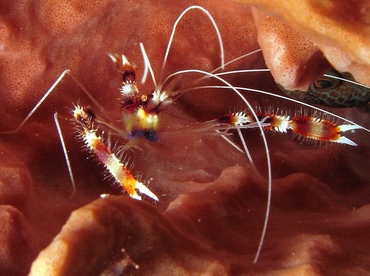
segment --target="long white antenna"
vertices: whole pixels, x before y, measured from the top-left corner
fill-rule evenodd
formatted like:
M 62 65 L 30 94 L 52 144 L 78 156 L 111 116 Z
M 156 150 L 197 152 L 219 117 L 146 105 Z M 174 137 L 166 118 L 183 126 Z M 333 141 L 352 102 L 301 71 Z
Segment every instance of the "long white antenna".
M 61 144 L 65 158 L 72 186 L 73 190 L 73 191 L 70 198 L 72 198 L 76 190 L 76 188 L 75 181 L 73 176 L 72 169 L 69 158 L 68 153 L 64 140 L 61 128 L 59 122 L 58 118 L 58 114 L 56 111 L 54 114 L 54 120 L 57 130 L 58 134 Z
M 147 76 L 148 71 L 149 69 L 154 85 L 154 87 L 157 87 L 157 84 L 154 73 L 151 66 L 150 61 L 145 50 L 143 43 L 140 42 L 140 49 L 141 49 L 144 61 L 144 70 L 142 78 L 141 83 L 145 83 Z
M 178 24 L 184 15 L 190 11 L 190 10 L 194 10 L 197 9 L 203 12 L 210 20 L 212 24 L 213 25 L 217 35 L 220 47 L 221 68 L 223 69 L 225 65 L 224 56 L 224 52 L 223 43 L 222 39 L 221 34 L 215 21 L 209 12 L 205 9 L 203 7 L 194 5 L 184 10 L 178 18 L 174 24 L 167 48 L 164 58 L 161 72 L 161 76 L 160 80 L 162 80 L 162 73 L 164 69 L 168 56 L 175 32 Z
M 82 84 L 78 79 L 71 74 L 69 69 L 65 69 L 67 70 L 64 70 L 53 84 L 43 96 L 37 103 L 21 123 L 15 130 L 1 132 L 1 134 L 10 134 L 17 133 L 26 123 L 41 105 L 46 99 L 54 90 L 56 87 L 66 75 L 69 75 L 77 84 L 82 90 L 90 99 L 100 110 L 101 112 L 105 114 L 105 110 L 99 103 L 89 92 Z
M 264 145 L 266 156 L 267 169 L 268 187 L 268 195 L 266 207 L 266 213 L 263 227 L 258 248 L 254 259 L 254 263 L 257 263 L 259 256 L 261 252 L 265 237 L 270 214 L 272 193 L 272 177 L 271 160 L 267 140 L 265 134 L 263 130 L 263 123 L 260 122 L 256 113 L 253 109 L 251 105 L 238 89 L 222 78 L 212 73 L 201 70 L 193 69 L 178 71 L 174 73 L 169 75 L 168 78 L 170 78 L 179 74 L 190 73 L 197 73 L 205 75 L 218 80 L 227 86 L 220 86 L 222 87 L 230 89 L 238 95 L 247 106 L 251 113 L 255 119 L 259 129 L 261 133 L 262 140 Z

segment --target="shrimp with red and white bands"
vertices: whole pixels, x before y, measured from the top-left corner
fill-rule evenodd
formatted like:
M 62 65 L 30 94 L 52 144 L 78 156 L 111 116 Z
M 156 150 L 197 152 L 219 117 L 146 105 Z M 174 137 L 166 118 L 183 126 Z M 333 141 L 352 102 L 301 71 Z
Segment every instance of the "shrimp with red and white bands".
M 144 81 L 149 70 L 154 84 L 153 91 L 139 91 L 140 86 L 137 82 L 135 68 L 124 54 L 108 54 L 121 75 L 122 85 L 120 90 L 121 112 L 121 119 L 119 123 L 112 123 L 104 112 L 99 103 L 68 70 L 64 71 L 22 122 L 16 130 L 17 131 L 26 123 L 36 110 L 53 91 L 66 74 L 71 76 L 91 101 L 97 109 L 79 104 L 74 105 L 72 120 L 76 127 L 77 139 L 82 140 L 100 163 L 105 166 L 109 174 L 131 198 L 141 200 L 143 194 L 158 202 L 159 197 L 134 175 L 129 162 L 124 162 L 121 157 L 126 149 L 136 147 L 135 140 L 145 139 L 151 143 L 157 143 L 164 134 L 160 129 L 161 123 L 161 114 L 180 97 L 189 91 L 193 91 L 204 88 L 213 89 L 224 89 L 237 95 L 245 106 L 244 110 L 220 114 L 218 118 L 177 129 L 171 130 L 175 135 L 185 133 L 196 135 L 216 135 L 222 137 L 233 146 L 247 155 L 253 165 L 253 159 L 244 140 L 241 130 L 256 129 L 260 130 L 266 154 L 267 166 L 268 196 L 265 220 L 258 249 L 254 261 L 257 262 L 262 247 L 267 226 L 271 200 L 271 194 L 272 170 L 265 132 L 291 133 L 306 140 L 344 144 L 355 147 L 357 143 L 344 136 L 347 131 L 362 130 L 369 132 L 369 130 L 344 118 L 323 110 L 320 116 L 316 111 L 310 115 L 307 111 L 273 112 L 271 107 L 264 111 L 260 108 L 254 109 L 248 101 L 243 93 L 250 92 L 264 94 L 274 97 L 278 97 L 288 101 L 299 102 L 283 96 L 275 95 L 269 92 L 243 87 L 234 86 L 227 79 L 227 75 L 236 74 L 247 74 L 248 70 L 226 71 L 225 67 L 244 57 L 242 56 L 225 63 L 221 35 L 212 17 L 207 10 L 198 6 L 192 6 L 184 11 L 175 22 L 164 59 L 162 71 L 165 66 L 177 25 L 184 15 L 193 10 L 199 10 L 204 13 L 213 24 L 220 46 L 220 66 L 211 72 L 195 69 L 176 71 L 157 83 L 143 44 L 140 45 L 145 65 Z M 76 186 L 62 132 L 59 126 L 58 114 L 55 112 L 55 120 L 73 187 Z M 186 75 L 200 75 L 188 88 L 180 86 L 180 78 Z M 123 144 L 111 147 L 111 138 L 119 137 Z M 236 133 L 239 135 L 243 149 L 230 136 Z M 219 85 L 201 85 L 203 80 L 215 80 Z M 310 104 L 300 103 L 308 108 L 313 108 Z M 261 72 L 269 71 L 264 68 Z M 335 122 L 341 120 L 340 124 Z
M 170 96 L 166 91 L 155 90 L 152 94 L 145 95 L 141 95 L 137 86 L 135 71 L 128 60 L 124 55 L 117 54 L 113 55 L 109 55 L 122 74 L 123 85 L 120 91 L 122 99 L 122 123 L 123 125 L 121 135 L 127 140 L 136 139 L 141 137 L 154 142 L 158 140 L 159 113 L 166 108 L 164 107 L 173 102 Z M 297 135 L 307 139 L 329 142 L 341 143 L 356 146 L 354 142 L 344 136 L 343 133 L 349 130 L 359 129 L 359 126 L 346 124 L 342 125 L 338 125 L 328 120 L 305 115 L 298 115 L 292 116 L 275 114 L 266 112 L 260 113 L 256 113 L 257 117 L 243 112 L 229 113 L 215 120 L 206 122 L 197 127 L 204 128 L 206 123 L 215 130 L 238 128 L 255 128 L 260 125 L 263 129 L 278 132 L 285 132 L 290 131 Z M 86 107 L 76 106 L 74 112 L 74 118 L 80 125 L 82 130 L 81 135 L 86 144 L 99 160 L 109 171 L 117 181 L 130 196 L 137 199 L 141 199 L 136 190 L 158 201 L 158 199 L 145 185 L 135 179 L 128 169 L 126 165 L 122 164 L 103 142 L 102 137 L 98 137 L 94 128 L 95 118 L 94 112 Z

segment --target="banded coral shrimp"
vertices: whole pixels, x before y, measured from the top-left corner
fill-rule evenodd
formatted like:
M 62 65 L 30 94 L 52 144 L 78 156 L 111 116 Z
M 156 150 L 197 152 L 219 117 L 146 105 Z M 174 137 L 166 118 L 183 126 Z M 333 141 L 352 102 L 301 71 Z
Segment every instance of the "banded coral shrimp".
M 166 212 L 165 212 L 168 219 L 164 219 L 151 209 L 149 210 L 147 205 L 140 202 L 135 202 L 135 205 L 131 205 L 131 201 L 122 197 L 119 198 L 119 203 L 116 201 L 115 197 L 109 197 L 104 201 L 98 201 L 102 208 L 110 205 L 106 203 L 119 204 L 121 205 L 115 212 L 120 213 L 119 209 L 124 209 L 120 211 L 125 214 L 125 220 L 132 222 L 129 217 L 131 216 L 135 216 L 135 211 L 138 216 L 142 216 L 146 219 L 142 220 L 150 226 L 154 219 L 150 217 L 149 214 L 158 220 L 155 225 L 158 226 L 158 224 L 170 229 L 171 234 L 168 239 L 171 241 L 171 247 L 175 247 L 178 251 L 174 257 L 176 260 L 177 264 L 182 264 L 181 257 L 186 257 L 187 266 L 189 266 L 188 261 L 195 270 L 199 266 L 199 262 L 204 262 L 200 269 L 203 271 L 211 271 L 206 267 L 212 264 L 215 269 L 222 269 L 217 271 L 224 271 L 226 272 L 235 271 L 235 267 L 231 267 L 235 264 L 243 269 L 247 270 L 248 268 L 242 265 L 246 262 L 246 255 L 249 255 L 249 249 L 254 252 L 251 255 L 255 254 L 257 239 L 259 240 L 260 230 L 262 223 L 259 219 L 253 220 L 253 216 L 256 215 L 256 208 L 260 209 L 264 216 L 262 208 L 265 204 L 267 198 L 263 195 L 263 203 L 261 205 L 259 185 L 253 185 L 252 177 L 245 176 L 247 173 L 239 167 L 232 167 L 224 172 L 222 177 L 219 178 L 217 182 L 212 185 L 207 189 L 203 191 L 195 192 L 186 196 L 181 197 L 172 203 L 171 208 Z M 140 260 L 139 253 L 135 253 L 135 250 L 130 249 L 143 246 L 146 248 L 149 246 L 142 241 L 148 241 L 145 234 L 142 228 L 136 226 L 138 225 L 133 223 L 133 232 L 129 232 L 129 224 L 124 228 L 126 233 L 130 233 L 131 238 L 134 242 L 133 246 L 126 244 L 128 249 L 126 250 L 134 261 L 140 265 L 140 270 L 145 272 L 146 265 L 151 266 L 156 265 L 148 257 Z M 237 192 L 241 191 L 235 183 L 246 182 L 246 178 L 250 180 L 251 190 L 257 190 L 257 192 L 245 193 L 244 197 L 227 189 L 227 187 L 221 182 L 226 181 L 231 190 L 235 189 Z M 163 245 L 168 243 L 164 240 L 160 239 L 161 243 L 150 244 L 154 249 L 159 250 L 156 254 L 156 258 L 164 257 L 168 260 L 172 259 L 167 255 Z M 209 153 L 212 153 L 213 159 L 219 159 L 213 149 L 211 152 L 206 146 L 204 141 L 199 148 L 194 148 L 198 151 L 208 151 L 206 160 L 210 163 Z M 202 234 L 196 237 L 199 243 L 202 239 L 201 246 L 191 241 L 189 231 L 194 230 Z M 206 224 L 213 220 L 213 219 L 218 220 L 219 226 L 215 229 L 219 231 L 210 231 Z M 177 110 L 168 110 L 171 120 L 181 119 L 181 112 L 174 112 Z M 101 177 L 100 172 L 95 175 L 90 176 L 85 174 L 83 177 L 85 181 L 92 181 L 88 183 L 93 185 L 93 179 Z M 244 213 L 246 212 L 253 215 L 251 216 L 239 215 L 235 212 L 226 212 L 231 216 L 225 216 L 226 210 L 232 211 L 239 210 L 238 206 L 242 208 Z M 196 254 L 189 254 L 189 249 L 180 241 L 185 239 L 185 243 L 188 243 L 196 249 Z M 105 208 L 104 215 L 111 215 L 112 225 L 116 222 L 113 218 L 113 215 L 110 208 Z M 70 142 L 68 148 L 72 154 L 72 152 L 76 152 L 78 156 L 80 156 L 79 145 L 74 148 L 70 148 Z M 245 162 L 245 156 L 236 152 L 232 152 L 233 158 L 233 162 L 235 165 L 235 154 L 238 156 L 243 156 L 240 162 Z M 228 147 L 226 148 L 219 146 L 223 157 L 230 147 L 231 146 L 223 142 Z M 214 239 L 206 239 L 207 234 L 213 237 L 218 236 L 218 238 L 227 236 L 227 239 L 222 239 L 218 240 Z M 158 231 L 160 235 L 166 233 L 166 231 L 161 232 L 162 230 L 155 226 L 152 231 Z M 170 179 L 166 181 L 167 191 L 172 188 Z M 145 152 L 145 161 L 150 162 L 151 159 L 148 152 Z M 298 177 L 289 177 L 288 180 L 295 180 L 295 184 L 299 184 Z M 162 169 L 161 175 L 165 175 L 166 178 L 170 178 L 169 170 L 164 173 Z M 175 267 L 175 263 L 166 261 L 167 270 L 169 266 Z M 189 176 L 187 184 L 202 186 L 191 181 Z M 78 250 L 83 250 L 87 247 L 80 243 L 76 243 L 80 246 Z M 171 148 L 166 151 L 163 158 L 170 155 Z M 189 96 L 184 95 L 186 104 L 186 97 L 191 98 L 193 102 L 195 97 L 189 94 Z M 189 148 L 192 143 L 190 139 L 186 139 L 187 145 Z M 249 196 L 250 204 L 246 203 L 246 204 L 242 201 L 247 200 L 245 196 Z M 159 147 L 161 152 L 165 151 L 164 147 L 160 147 L 158 142 L 155 146 Z M 256 230 L 257 234 L 252 233 L 254 232 L 248 232 L 247 228 Z M 271 241 L 269 241 L 269 246 L 265 247 L 270 253 L 271 245 Z M 107 245 L 103 245 L 98 251 L 104 251 Z M 186 110 L 191 113 L 190 105 L 188 102 Z M 198 176 L 198 182 L 202 182 L 202 175 Z M 70 99 L 67 99 L 66 105 L 70 107 Z M 55 139 L 55 144 L 59 149 L 58 139 Z M 109 233 L 104 233 L 107 237 L 101 237 L 105 239 L 109 238 Z M 287 138 L 280 138 L 276 135 L 274 136 L 281 141 Z M 118 78 L 115 70 L 114 69 L 114 79 Z M 112 102 L 117 102 L 116 97 L 113 97 Z M 220 258 L 225 259 L 221 266 Z M 266 183 L 264 181 L 262 186 L 266 189 Z M 117 91 L 118 84 L 112 90 Z M 278 235 L 274 230 L 272 236 Z M 241 241 L 242 236 L 248 239 Z M 151 176 L 156 174 L 148 172 L 148 174 Z M 87 83 L 92 80 L 90 75 Z M 83 187 L 79 186 L 80 190 L 84 190 L 86 192 Z M 226 112 L 230 111 L 228 106 L 225 111 Z M 87 163 L 87 162 L 82 157 L 83 163 Z M 189 208 L 180 208 L 180 206 L 185 206 Z M 174 222 L 177 222 L 176 227 L 173 226 Z M 139 232 L 139 235 L 135 235 L 134 232 Z M 118 245 L 119 244 L 119 239 L 115 241 Z M 111 184 L 108 184 L 104 189 L 106 192 L 106 188 Z M 56 110 L 52 109 L 51 115 Z M 152 57 L 151 53 L 148 53 L 148 56 Z M 104 102 L 100 98 L 98 102 Z M 145 145 L 139 145 L 144 149 Z M 64 167 L 63 161 L 60 167 Z M 240 174 L 236 177 L 235 172 Z M 196 258 L 191 258 L 192 255 L 196 256 Z M 201 139 L 210 143 L 210 140 L 205 140 Z M 212 261 L 209 261 L 209 257 L 213 259 Z M 201 106 L 205 106 L 202 101 Z M 45 113 L 41 113 L 43 118 Z M 257 137 L 260 135 L 256 131 Z M 136 167 L 141 165 L 136 163 Z M 156 176 L 153 179 L 154 182 L 156 180 Z M 247 204 L 250 208 L 245 208 Z M 171 218 L 172 223 L 168 223 Z M 216 264 L 214 260 L 219 260 Z M 143 91 L 146 89 L 142 88 L 140 89 Z M 75 169 L 78 166 L 73 165 Z M 206 258 L 204 253 L 208 254 Z M 134 61 L 138 62 L 139 58 Z M 69 139 L 73 140 L 74 136 Z M 208 205 L 207 202 L 213 203 Z M 261 259 L 262 261 L 266 260 L 266 256 L 265 259 Z M 213 118 L 215 114 L 211 114 Z M 137 154 L 141 154 L 139 150 Z M 221 197 L 217 197 L 218 193 Z M 144 210 L 148 210 L 147 214 Z M 185 215 L 187 214 L 191 214 L 191 216 Z M 272 223 L 272 227 L 274 227 L 274 223 Z M 198 228 L 194 226 L 198 224 Z M 222 102 L 223 106 L 226 103 Z M 45 168 L 45 163 L 42 164 Z M 100 180 L 98 185 L 101 185 Z M 119 224 L 120 228 L 123 225 Z M 239 225 L 239 228 L 234 226 Z M 234 260 L 230 261 L 231 257 Z M 229 198 L 227 201 L 223 200 Z M 194 225 L 192 220 L 192 219 L 194 219 Z M 198 167 L 199 163 L 195 166 Z M 154 184 L 149 187 L 155 186 Z M 252 222 L 257 221 L 255 224 Z M 134 60 L 132 57 L 130 60 Z M 79 78 L 80 80 L 85 78 Z M 197 101 L 198 104 L 201 101 Z M 178 105 L 177 108 L 181 108 Z M 330 151 L 326 151 L 327 154 Z M 176 163 L 175 166 L 179 166 Z M 231 185 L 233 181 L 234 185 Z M 52 196 L 49 193 L 48 196 Z M 225 204 L 226 201 L 229 204 Z M 192 206 L 195 206 L 193 210 Z M 181 145 L 182 140 L 179 144 Z M 299 146 L 298 144 L 295 149 Z M 225 164 L 220 165 L 224 166 Z

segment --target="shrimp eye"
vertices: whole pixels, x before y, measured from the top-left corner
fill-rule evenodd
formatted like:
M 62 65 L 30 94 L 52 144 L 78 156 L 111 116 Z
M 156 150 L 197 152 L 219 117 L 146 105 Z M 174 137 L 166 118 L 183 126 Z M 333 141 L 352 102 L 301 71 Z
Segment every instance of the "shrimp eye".
M 316 81 L 313 84 L 316 89 L 329 89 L 334 87 L 335 85 L 335 84 L 332 80 L 326 79 L 320 79 Z
M 148 100 L 148 96 L 146 95 L 142 95 L 141 98 L 141 102 L 144 103 Z

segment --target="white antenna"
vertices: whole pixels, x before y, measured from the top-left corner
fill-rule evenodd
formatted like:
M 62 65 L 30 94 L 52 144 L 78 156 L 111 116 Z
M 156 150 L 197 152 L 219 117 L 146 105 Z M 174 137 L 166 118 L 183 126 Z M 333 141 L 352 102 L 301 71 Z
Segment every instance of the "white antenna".
M 54 114 L 54 120 L 57 130 L 61 144 L 65 158 L 70 178 L 72 185 L 73 191 L 70 198 L 72 198 L 76 190 L 76 187 L 73 175 L 69 157 L 68 154 L 68 153 L 64 140 L 61 128 L 59 123 L 57 111 Z
M 215 21 L 209 12 L 205 9 L 203 7 L 194 5 L 184 10 L 178 18 L 174 24 L 173 28 L 168 44 L 163 63 L 161 72 L 163 72 L 168 56 L 175 32 L 178 24 L 184 15 L 190 11 L 190 10 L 194 10 L 197 9 L 203 12 L 210 20 L 213 25 L 217 35 L 220 47 L 221 68 L 223 69 L 225 65 L 224 58 L 224 51 L 222 39 L 221 34 L 219 30 Z M 162 79 L 162 74 L 161 76 L 161 81 Z
M 151 66 L 150 61 L 145 50 L 143 43 L 140 42 L 140 49 L 141 49 L 144 61 L 144 69 L 143 76 L 141 82 L 141 83 L 145 83 L 147 77 L 148 69 L 149 69 L 154 85 L 154 87 L 157 87 L 157 83 L 155 78 L 154 73 Z

